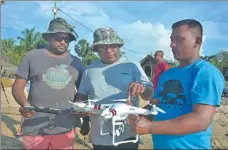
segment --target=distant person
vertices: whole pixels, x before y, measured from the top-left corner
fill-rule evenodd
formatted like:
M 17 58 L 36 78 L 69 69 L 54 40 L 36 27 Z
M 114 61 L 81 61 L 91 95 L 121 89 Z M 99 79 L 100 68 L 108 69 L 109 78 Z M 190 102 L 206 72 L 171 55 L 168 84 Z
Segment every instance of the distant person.
M 12 88 L 12 92 L 15 99 L 21 107 L 19 110 L 21 114 L 25 117 L 22 125 L 20 134 L 23 136 L 23 142 L 25 149 L 72 149 L 75 137 L 75 131 L 76 125 L 80 123 L 80 118 L 75 117 L 75 115 L 71 113 L 69 101 L 73 101 L 76 93 L 75 88 L 78 88 L 81 76 L 84 69 L 80 59 L 70 54 L 67 49 L 68 49 L 70 42 L 75 41 L 77 35 L 71 26 L 67 23 L 65 19 L 59 17 L 50 21 L 48 31 L 42 34 L 43 38 L 48 41 L 48 46 L 42 49 L 38 50 L 37 49 L 29 51 L 24 57 L 17 71 L 15 81 Z M 50 107 L 62 110 L 59 114 L 52 114 L 30 111 L 23 106 L 31 106 Z M 28 80 L 31 84 L 28 97 L 27 99 L 24 92 Z
M 153 72 L 153 78 L 152 82 L 153 80 L 154 89 L 156 89 L 157 83 L 159 78 L 162 73 L 170 68 L 169 64 L 163 59 L 164 53 L 163 51 L 159 50 L 160 51 L 156 51 L 154 55 L 155 61 L 156 59 L 156 64 L 154 65 Z
M 159 113 L 154 117 L 153 121 L 150 121 L 141 116 L 129 115 L 129 122 L 131 125 L 133 131 L 139 134 L 152 134 L 153 144 L 153 149 L 212 149 L 211 145 L 212 131 L 212 121 L 216 108 L 220 106 L 222 92 L 225 86 L 225 81 L 223 75 L 215 66 L 200 58 L 200 49 L 202 44 L 203 30 L 201 23 L 193 19 L 187 19 L 176 22 L 172 25 L 171 44 L 170 44 L 175 59 L 179 61 L 179 66 L 169 69 L 160 76 L 155 93 L 154 98 L 151 102 L 156 99 L 159 100 L 158 106 L 166 112 L 165 114 Z

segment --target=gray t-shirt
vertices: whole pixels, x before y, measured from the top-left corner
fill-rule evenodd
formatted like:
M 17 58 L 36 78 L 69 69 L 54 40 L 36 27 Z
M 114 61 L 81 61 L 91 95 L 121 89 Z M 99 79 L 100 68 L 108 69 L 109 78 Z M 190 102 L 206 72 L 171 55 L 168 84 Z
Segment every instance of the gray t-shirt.
M 79 85 L 80 79 L 79 79 L 84 69 L 82 63 L 77 57 L 73 56 L 68 53 L 66 56 L 59 58 L 52 56 L 44 49 L 40 50 L 33 50 L 27 53 L 23 59 L 18 69 L 16 74 L 24 79 L 29 80 L 31 85 L 28 97 L 28 102 L 33 106 L 49 107 L 56 108 L 62 110 L 60 114 L 52 114 L 37 112 L 36 115 L 31 118 L 26 118 L 22 125 L 22 135 L 48 135 L 59 134 L 64 133 L 70 130 L 77 125 L 80 126 L 80 118 L 74 117 L 70 112 L 70 106 L 68 101 L 73 101 L 76 91 L 76 85 Z
M 87 67 L 83 73 L 78 93 L 89 96 L 89 99 L 102 99 L 95 103 L 100 104 L 104 104 L 113 103 L 112 99 L 113 100 L 118 99 L 122 99 L 127 98 L 128 87 L 131 82 L 141 82 L 148 85 L 152 86 L 148 78 L 142 68 L 138 62 L 128 62 L 125 58 L 121 58 L 116 62 L 109 65 L 101 63 L 101 61 L 95 62 Z M 100 131 L 102 123 L 102 117 L 97 115 L 91 115 L 90 118 L 91 124 L 90 139 L 93 144 L 98 145 L 112 145 L 112 136 L 108 135 L 100 135 Z M 117 137 L 116 141 L 119 142 L 131 137 L 135 137 L 135 134 L 131 132 L 131 129 L 129 125 L 125 124 L 124 133 Z M 103 132 L 112 132 L 112 122 L 105 122 L 103 125 Z M 134 106 L 139 106 L 137 97 L 131 101 Z

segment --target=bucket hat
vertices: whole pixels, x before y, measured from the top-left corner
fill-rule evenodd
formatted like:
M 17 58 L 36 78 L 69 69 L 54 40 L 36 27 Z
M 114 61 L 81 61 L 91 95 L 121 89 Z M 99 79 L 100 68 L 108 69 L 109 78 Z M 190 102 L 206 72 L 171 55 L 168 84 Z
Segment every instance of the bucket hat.
M 120 38 L 116 31 L 111 28 L 99 28 L 97 29 L 96 29 L 93 35 L 93 40 L 94 38 L 92 48 L 95 52 L 96 51 L 94 47 L 98 45 L 100 45 L 115 44 L 120 45 L 121 48 L 124 44 L 124 40 Z
M 71 40 L 75 40 L 76 41 L 78 37 L 77 33 L 74 31 L 73 26 L 69 25 L 66 21 L 66 20 L 60 17 L 58 17 L 56 18 L 51 20 L 47 32 L 43 33 L 42 32 L 42 36 L 46 41 L 47 39 L 47 35 L 51 34 L 60 33 L 66 33 L 70 34 L 72 38 Z

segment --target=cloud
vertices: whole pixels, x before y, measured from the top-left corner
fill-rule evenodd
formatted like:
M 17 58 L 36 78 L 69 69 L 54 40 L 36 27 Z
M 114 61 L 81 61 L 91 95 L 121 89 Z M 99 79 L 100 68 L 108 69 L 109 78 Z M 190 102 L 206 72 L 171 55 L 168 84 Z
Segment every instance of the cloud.
M 7 4 L 5 5 L 3 5 L 2 12 L 2 28 L 11 28 L 20 31 L 23 29 L 28 28 L 32 28 L 34 25 L 25 21 L 25 18 L 20 17 L 26 10 L 25 6 L 22 5 L 16 6 L 17 5 L 11 2 L 7 2 Z M 13 14 L 12 12 L 13 10 Z
M 22 31 L 22 29 L 29 28 L 29 29 L 35 26 L 32 24 L 27 23 L 23 21 L 17 20 L 6 20 L 8 21 L 1 26 L 4 28 L 12 28 L 19 31 Z
M 155 52 L 157 50 L 163 50 L 165 54 L 164 58 L 168 58 L 173 59 L 173 56 L 171 50 L 169 46 L 170 44 L 170 37 L 171 31 L 167 29 L 166 29 L 164 25 L 160 23 L 153 24 L 149 22 L 144 22 L 140 20 L 137 21 L 129 24 L 126 24 L 121 27 L 123 28 L 119 28 L 120 35 L 124 38 L 126 43 L 126 47 L 128 47 L 134 50 L 137 50 L 142 53 L 151 54 Z M 133 54 L 137 56 L 139 55 L 135 54 Z M 142 55 L 145 56 L 145 55 L 146 54 Z
M 227 35 L 223 34 L 220 28 L 218 27 L 222 24 L 218 22 L 208 21 L 204 21 L 206 22 L 202 22 L 202 23 L 204 30 L 204 35 L 207 36 L 208 39 L 213 39 L 220 40 L 218 39 L 228 40 Z M 228 25 L 227 22 L 226 25 Z
M 82 2 L 78 1 L 76 2 L 67 2 L 69 3 L 63 2 L 58 2 L 57 4 L 57 8 L 61 7 L 59 8 L 64 12 L 59 11 L 57 12 L 57 16 L 59 16 L 65 18 L 71 22 L 72 22 L 72 19 L 71 19 L 67 16 L 63 13 L 65 13 L 73 18 L 74 18 L 84 25 L 85 23 L 87 27 L 91 28 L 91 30 L 94 30 L 96 28 L 109 25 L 109 18 L 107 14 L 102 10 L 97 7 L 97 6 L 90 2 Z M 49 18 L 53 17 L 53 12 L 49 10 L 53 9 L 54 3 L 52 2 L 37 2 L 40 6 L 41 9 L 37 12 L 35 13 L 38 14 L 43 15 Z
M 37 4 L 38 3 L 32 2 L 19 2 L 13 1 L 15 2 L 10 1 L 5 5 L 3 5 L 2 10 L 2 27 L 7 29 L 9 33 L 12 30 L 16 30 L 16 32 L 20 32 L 26 28 L 30 29 L 34 27 L 36 28 L 36 30 L 36 31 L 40 31 L 38 29 L 41 29 L 41 26 L 42 28 L 45 21 L 44 18 L 46 18 L 42 15 L 38 15 L 38 17 L 36 13 L 38 9 L 40 12 L 40 9 Z
M 173 56 L 169 46 L 170 44 L 170 39 L 169 39 L 171 31 L 165 28 L 163 24 L 159 23 L 153 24 L 149 22 L 144 22 L 140 20 L 133 22 L 126 22 L 124 19 L 117 15 L 116 14 L 114 18 L 110 18 L 110 15 L 98 6 L 91 2 L 72 2 L 68 3 L 58 2 L 57 7 L 61 5 L 61 9 L 72 17 L 76 19 L 89 28 L 94 31 L 95 29 L 103 27 L 111 27 L 115 29 L 125 41 L 127 43 L 123 46 L 126 48 L 143 53 L 144 54 L 136 54 L 125 50 L 127 57 L 135 59 L 139 61 L 148 54 L 154 53 L 158 49 L 165 51 L 165 58 L 173 58 Z M 43 15 L 46 15 L 51 18 L 52 12 L 50 11 L 50 7 L 53 7 L 53 2 L 38 2 L 41 9 L 39 13 Z M 86 34 L 87 36 L 81 36 L 81 32 L 79 26 L 81 25 L 76 24 L 79 32 L 79 37 L 86 37 L 87 40 L 92 41 L 92 34 L 89 30 Z M 64 15 L 60 12 L 58 12 L 58 15 L 64 17 L 71 22 L 72 20 Z M 126 16 L 131 14 L 125 12 L 125 10 L 121 9 L 121 12 L 125 14 L 125 18 Z M 133 16 L 128 16 L 131 17 Z
M 39 8 L 40 9 L 36 9 L 38 10 L 33 13 L 37 16 L 43 16 L 43 18 L 48 18 L 53 17 L 53 13 L 52 10 L 54 6 L 54 2 L 45 1 L 47 2 L 44 1 L 40 2 L 34 2 L 38 4 Z
M 206 40 L 206 36 L 203 36 L 202 43 L 200 51 L 200 56 L 205 56 L 204 45 Z
M 139 61 L 148 54 L 154 53 L 157 50 L 163 50 L 165 53 L 165 58 L 173 58 L 173 56 L 170 47 L 170 36 L 171 30 L 166 27 L 171 27 L 171 23 L 184 18 L 202 18 L 199 16 L 205 13 L 201 8 L 202 5 L 195 5 L 189 6 L 184 3 L 180 5 L 172 3 L 161 8 L 157 9 L 154 9 L 161 5 L 161 3 L 149 3 L 155 7 L 148 7 L 147 11 L 142 10 L 142 12 L 138 13 L 139 9 L 138 4 L 130 2 L 128 4 L 117 2 L 101 2 L 75 1 L 64 2 L 58 1 L 56 6 L 81 23 L 92 30 L 103 27 L 111 27 L 115 29 L 125 41 L 126 43 L 123 47 L 143 53 L 141 54 L 132 52 L 125 50 L 127 56 L 131 59 L 135 59 Z M 27 28 L 35 27 L 37 31 L 42 32 L 46 30 L 51 19 L 53 19 L 53 14 L 52 10 L 55 2 L 39 1 L 41 2 L 20 2 L 20 4 L 16 2 L 8 2 L 7 5 L 3 6 L 2 17 L 3 15 L 2 23 L 2 27 L 7 30 L 11 28 L 21 31 L 22 29 Z M 202 23 L 204 27 L 205 35 L 203 44 L 201 50 L 202 55 L 207 53 L 209 47 L 207 42 L 211 39 L 224 41 L 223 40 L 227 39 L 225 30 L 228 24 L 221 22 L 213 22 L 205 19 Z M 61 12 L 59 11 L 56 15 L 66 19 L 70 24 L 75 25 L 76 30 L 80 38 L 86 38 L 91 44 L 93 36 L 93 33 L 80 25 Z M 186 7 L 181 7 L 177 9 L 178 6 L 184 6 Z M 219 47 L 226 47 L 226 44 Z M 203 51 L 206 46 L 207 51 Z M 145 6 L 144 4 L 139 6 Z M 216 50 L 216 47 L 212 48 Z M 131 8 L 126 8 L 128 6 Z

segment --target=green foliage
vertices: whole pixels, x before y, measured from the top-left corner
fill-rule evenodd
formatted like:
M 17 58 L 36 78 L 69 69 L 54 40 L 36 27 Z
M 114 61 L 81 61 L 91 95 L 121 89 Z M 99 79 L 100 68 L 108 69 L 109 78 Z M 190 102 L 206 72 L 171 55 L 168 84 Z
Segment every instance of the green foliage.
M 85 58 L 87 54 L 92 52 L 90 44 L 87 40 L 83 39 L 79 40 L 75 46 L 75 51 L 78 55 L 80 57 Z
M 17 37 L 17 40 L 19 40 L 19 46 L 14 39 L 10 38 L 1 40 L 2 45 L 2 53 L 8 58 L 9 62 L 17 66 L 20 64 L 25 54 L 31 50 L 36 48 L 38 44 L 45 44 L 47 43 L 42 37 L 40 32 L 36 32 L 34 27 L 31 30 L 26 28 L 21 33 L 21 35 Z
M 221 51 L 217 54 L 216 55 L 208 56 L 200 57 L 203 59 L 208 61 L 215 66 L 222 72 L 224 71 L 222 70 L 226 67 L 228 67 L 228 51 L 223 50 Z
M 1 50 L 2 55 L 6 56 L 11 64 L 13 64 L 17 66 L 21 63 L 21 61 L 25 54 L 31 50 L 36 48 L 39 45 L 43 45 L 47 44 L 47 40 L 46 42 L 42 37 L 40 32 L 36 32 L 35 29 L 36 28 L 28 29 L 27 28 L 22 31 L 20 36 L 17 37 L 17 39 L 7 38 L 9 39 L 1 39 Z M 92 51 L 90 43 L 86 40 L 84 39 L 80 39 L 75 46 L 75 52 L 76 52 L 78 56 L 82 58 L 82 63 L 86 66 L 93 61 L 99 59 L 99 57 Z M 223 68 L 228 67 L 228 52 L 227 50 L 223 50 L 218 53 L 218 54 L 210 56 L 206 56 L 202 57 L 201 58 L 208 61 L 214 65 L 223 72 Z M 172 62 L 168 61 L 171 67 L 177 66 L 178 64 L 176 61 Z M 16 44 L 18 39 L 18 44 Z
M 221 62 L 220 64 L 216 57 L 213 58 L 209 59 L 208 61 L 215 66 L 221 70 Z
M 36 28 L 28 29 L 27 28 L 22 31 L 20 36 L 19 36 L 15 39 L 10 38 L 1 40 L 2 50 L 2 54 L 7 57 L 9 62 L 17 66 L 20 64 L 25 54 L 31 50 L 35 49 L 38 45 L 43 45 L 47 44 L 47 40 L 46 42 L 42 37 L 40 32 L 36 32 L 35 29 Z M 75 52 L 79 55 L 77 56 L 82 57 L 82 63 L 86 66 L 91 62 L 95 60 L 98 60 L 99 58 L 91 49 L 90 43 L 86 40 L 85 39 L 80 39 L 75 47 Z M 19 44 L 16 44 L 17 39 Z
M 100 58 L 92 51 L 90 43 L 86 40 L 84 39 L 80 39 L 82 40 L 79 40 L 75 46 L 75 52 L 76 52 L 78 56 L 82 58 L 82 62 L 85 66 L 89 65 L 92 61 L 97 60 Z
M 222 55 L 222 58 L 221 65 L 224 69 L 224 67 L 228 67 L 228 51 L 223 50 L 223 51 L 220 52 L 220 55 Z
M 93 61 L 98 60 L 99 60 L 99 57 L 93 53 L 91 53 L 87 54 L 87 55 L 82 61 L 82 63 L 86 66 L 93 62 Z

